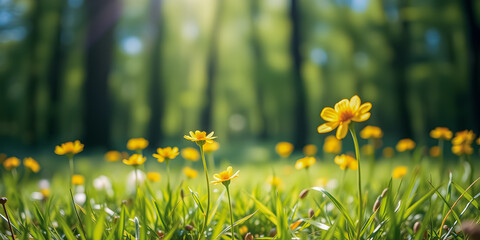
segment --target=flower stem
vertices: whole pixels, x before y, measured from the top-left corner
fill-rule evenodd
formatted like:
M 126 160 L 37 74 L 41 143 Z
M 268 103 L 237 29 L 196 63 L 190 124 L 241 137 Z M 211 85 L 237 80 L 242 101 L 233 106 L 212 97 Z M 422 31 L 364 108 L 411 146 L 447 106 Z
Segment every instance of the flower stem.
M 360 239 L 361 230 L 363 222 L 363 202 L 361 184 L 361 167 L 360 154 L 357 136 L 356 135 L 355 129 L 353 124 L 350 124 L 350 133 L 351 133 L 354 144 L 356 156 L 358 164 L 357 175 L 358 191 L 359 211 L 359 218 L 357 228 L 357 239 Z
M 74 166 L 73 157 L 69 157 L 70 173 L 70 188 L 72 188 L 72 179 L 74 175 Z
M 1 204 L 3 205 L 3 207 L 7 220 L 11 234 L 12 239 L 15 240 L 15 236 L 13 235 L 15 235 L 13 231 L 11 223 L 9 217 L 7 210 L 5 205 L 6 203 Z
M 204 223 L 203 225 L 198 239 L 201 239 L 201 236 L 204 235 L 204 230 L 206 229 L 207 225 L 208 218 L 209 214 L 210 206 L 210 186 L 208 174 L 208 171 L 205 159 L 205 155 L 203 149 L 203 145 L 199 145 L 201 155 L 204 168 L 205 175 L 206 179 L 207 189 L 207 206 L 205 214 Z
M 228 185 L 224 185 L 226 186 L 227 193 L 229 204 L 230 212 L 231 228 L 232 240 L 234 240 L 234 227 L 233 214 L 231 200 L 229 189 L 229 186 Z
M 439 144 L 438 146 L 440 150 L 439 158 L 441 166 L 440 167 L 440 174 L 439 179 L 442 179 L 442 177 L 445 172 L 446 166 L 445 166 L 443 150 L 444 148 L 444 143 L 443 139 L 439 139 Z

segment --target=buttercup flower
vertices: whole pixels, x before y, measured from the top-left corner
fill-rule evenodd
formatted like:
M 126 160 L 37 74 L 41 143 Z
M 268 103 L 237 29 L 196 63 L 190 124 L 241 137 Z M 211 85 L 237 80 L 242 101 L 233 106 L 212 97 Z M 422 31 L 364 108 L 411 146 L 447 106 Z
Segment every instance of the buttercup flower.
M 28 157 L 23 160 L 23 162 L 24 166 L 29 169 L 33 172 L 35 173 L 39 172 L 40 168 L 40 166 L 37 161 L 30 157 Z
M 309 144 L 304 146 L 303 151 L 304 155 L 308 156 L 312 156 L 316 155 L 316 154 L 318 150 L 318 148 L 313 144 Z
M 430 131 L 430 137 L 435 138 L 433 139 L 438 139 L 449 140 L 452 138 L 453 134 L 448 128 L 444 127 L 436 127 L 436 128 Z
M 394 156 L 395 152 L 393 148 L 391 147 L 385 147 L 382 152 L 384 157 L 387 158 L 392 158 Z
M 143 155 L 137 154 L 133 154 L 133 155 L 128 158 L 130 159 L 124 159 L 123 162 L 124 164 L 134 166 L 138 166 L 142 164 L 146 161 L 146 157 L 141 156 Z
M 133 139 L 129 139 L 127 143 L 127 149 L 134 151 L 137 151 L 145 149 L 149 144 L 148 140 L 147 140 L 143 138 L 131 138 Z
M 194 148 L 188 147 L 181 150 L 181 155 L 184 159 L 192 161 L 198 161 L 200 157 L 200 155 L 198 151 Z
M 382 129 L 376 126 L 367 126 L 361 130 L 360 133 L 360 137 L 364 139 L 378 139 L 383 137 L 383 134 Z
M 233 170 L 231 166 L 229 166 L 226 171 L 221 172 L 213 175 L 214 181 L 212 181 L 210 182 L 214 184 L 221 183 L 228 184 L 230 181 L 231 180 L 237 177 L 238 177 L 239 171 L 239 170 L 233 174 Z
M 188 176 L 187 177 L 192 179 L 197 177 L 198 175 L 198 171 L 196 171 L 196 170 L 189 167 L 184 167 L 182 171 L 184 175 Z
M 412 150 L 414 149 L 416 145 L 414 141 L 412 139 L 406 138 L 407 139 L 402 139 L 398 142 L 396 146 L 396 150 L 399 152 L 403 152 L 407 151 Z
M 152 155 L 154 156 L 153 157 L 157 158 L 158 162 L 162 162 L 166 160 L 171 160 L 175 158 L 179 153 L 179 149 L 176 147 L 167 147 L 165 148 L 157 148 L 157 153 Z
M 342 144 L 341 140 L 338 140 L 335 136 L 331 135 L 325 138 L 325 141 L 323 147 L 323 151 L 326 153 L 330 153 L 337 154 L 341 152 L 342 148 Z
M 314 157 L 305 157 L 296 161 L 295 168 L 298 169 L 308 168 L 314 164 L 315 164 L 316 160 Z
M 336 156 L 334 160 L 335 163 L 340 166 L 341 169 L 343 170 L 347 169 L 356 170 L 358 169 L 358 161 L 352 157 L 348 155 L 342 154 L 343 155 Z
M 282 183 L 282 182 L 281 178 L 280 178 L 276 176 L 270 176 L 267 180 L 268 184 L 272 185 L 270 186 L 279 187 Z
M 152 182 L 159 182 L 161 178 L 161 177 L 160 173 L 154 172 L 148 172 L 147 175 L 147 179 Z
M 73 175 L 72 178 L 72 184 L 75 185 L 83 185 L 85 181 L 84 177 L 81 175 Z
M 204 149 L 205 153 L 210 153 L 214 152 L 218 150 L 220 146 L 218 142 L 214 141 L 210 143 L 205 143 L 203 146 L 203 151 Z
M 105 153 L 104 157 L 106 161 L 110 162 L 114 162 L 118 161 L 122 159 L 122 154 L 120 152 L 116 151 L 109 151 Z
M 288 142 L 278 142 L 275 147 L 275 151 L 276 151 L 278 155 L 285 158 L 290 156 L 293 151 L 294 147 L 293 144 L 292 144 Z
M 402 178 L 407 174 L 408 170 L 406 166 L 401 166 L 397 167 L 393 170 L 392 175 L 393 178 L 396 179 Z
M 337 103 L 334 108 L 327 107 L 322 110 L 321 116 L 327 123 L 320 125 L 317 130 L 320 133 L 326 133 L 331 131 L 338 127 L 336 134 L 337 139 L 341 140 L 347 135 L 348 129 L 349 124 L 353 121 L 358 122 L 362 122 L 368 120 L 371 114 L 369 112 L 372 106 L 371 102 L 362 104 L 360 98 L 356 95 L 349 100 L 344 99 Z
M 439 146 L 434 146 L 429 149 L 429 153 L 431 157 L 436 157 L 440 156 L 441 152 L 441 150 Z
M 454 154 L 459 156 L 464 155 L 471 155 L 473 153 L 473 149 L 471 145 L 470 144 L 462 143 L 463 144 L 453 145 L 452 147 L 452 151 Z
M 59 146 L 56 146 L 55 151 L 56 154 L 59 155 L 66 155 L 70 157 L 72 157 L 76 154 L 83 151 L 84 147 L 84 145 L 78 140 L 77 140 L 73 142 L 68 142 L 64 143 Z
M 452 140 L 452 144 L 456 145 L 465 144 L 470 144 L 475 140 L 475 136 L 476 136 L 473 131 L 465 130 L 456 133 L 454 138 Z
M 20 160 L 16 157 L 8 157 L 3 163 L 4 168 L 9 171 L 19 166 L 20 164 Z
M 198 145 L 202 146 L 206 143 L 211 143 L 214 141 L 212 140 L 218 137 L 214 136 L 213 137 L 214 133 L 213 131 L 209 134 L 207 135 L 205 131 L 201 131 L 197 130 L 195 132 L 191 131 L 189 132 L 189 136 L 185 135 L 184 138 L 186 139 L 194 142 Z

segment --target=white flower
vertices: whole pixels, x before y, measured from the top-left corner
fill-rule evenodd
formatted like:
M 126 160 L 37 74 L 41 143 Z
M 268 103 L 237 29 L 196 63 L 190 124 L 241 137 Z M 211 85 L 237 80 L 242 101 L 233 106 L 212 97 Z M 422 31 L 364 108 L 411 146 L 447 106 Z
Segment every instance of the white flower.
M 50 184 L 48 180 L 46 179 L 41 179 L 38 183 L 39 190 L 40 189 L 48 189 L 50 188 Z
M 112 184 L 111 183 L 108 177 L 107 177 L 103 175 L 95 179 L 94 178 L 93 184 L 96 189 L 100 191 L 102 190 L 106 191 L 107 195 L 109 196 L 113 196 Z
M 76 193 L 74 197 L 75 202 L 76 204 L 83 205 L 85 203 L 86 199 L 86 194 L 82 192 L 83 193 Z

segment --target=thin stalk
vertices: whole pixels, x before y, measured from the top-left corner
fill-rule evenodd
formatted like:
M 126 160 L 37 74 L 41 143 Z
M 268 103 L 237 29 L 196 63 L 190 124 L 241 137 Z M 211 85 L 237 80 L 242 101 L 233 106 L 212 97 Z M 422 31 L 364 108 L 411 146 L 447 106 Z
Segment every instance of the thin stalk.
M 355 129 L 353 123 L 352 125 L 351 123 L 349 128 L 351 133 L 354 144 L 356 156 L 358 164 L 357 175 L 358 190 L 359 210 L 359 218 L 357 228 L 357 239 L 360 239 L 361 229 L 363 222 L 363 203 L 361 183 L 361 167 L 360 154 L 357 136 L 356 137 Z
M 234 227 L 233 214 L 231 200 L 229 189 L 229 185 L 227 184 L 225 184 L 227 192 L 228 199 L 229 203 L 230 212 L 231 228 L 231 232 L 232 240 L 234 240 Z
M 443 139 L 439 139 L 439 143 L 438 146 L 440 150 L 439 158 L 441 166 L 440 167 L 440 174 L 439 179 L 442 179 L 442 176 L 445 172 L 444 154 L 443 151 L 444 147 L 444 143 Z
M 15 240 L 14 232 L 13 231 L 9 217 L 5 204 L 6 203 L 1 204 L 3 205 L 3 209 L 4 209 L 7 220 L 11 234 L 12 239 Z
M 170 178 L 170 174 L 169 161 L 167 158 L 166 162 L 167 172 L 167 190 L 169 194 L 170 195 L 171 195 L 171 191 Z
M 206 164 L 205 157 L 203 149 L 203 145 L 199 145 L 201 155 L 204 168 L 205 175 L 206 179 L 207 189 L 207 206 L 205 214 L 204 223 L 203 225 L 198 239 L 201 239 L 201 237 L 204 233 L 205 228 L 206 230 L 209 213 L 210 207 L 210 185 L 209 181 L 207 165 Z

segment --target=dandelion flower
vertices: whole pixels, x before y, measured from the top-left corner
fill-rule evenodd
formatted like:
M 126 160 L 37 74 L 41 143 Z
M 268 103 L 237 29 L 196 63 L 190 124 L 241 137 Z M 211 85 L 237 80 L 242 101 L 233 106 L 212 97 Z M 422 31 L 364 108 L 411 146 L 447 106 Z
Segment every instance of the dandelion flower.
M 128 158 L 130 159 L 124 159 L 123 162 L 124 164 L 133 166 L 137 166 L 141 165 L 146 161 L 146 157 L 143 156 L 139 154 L 133 154 L 133 155 Z
M 202 146 L 206 143 L 211 143 L 214 141 L 212 140 L 218 137 L 214 136 L 213 137 L 214 133 L 213 131 L 207 135 L 205 131 L 201 131 L 197 130 L 195 132 L 191 131 L 189 132 L 189 136 L 187 135 L 184 136 L 185 139 L 195 142 L 198 145 Z
M 341 169 L 343 170 L 347 169 L 356 170 L 358 169 L 358 161 L 354 158 L 348 155 L 342 154 L 343 155 L 336 156 L 334 160 L 335 163 L 340 166 Z
M 317 130 L 320 133 L 326 133 L 331 131 L 338 127 L 336 134 L 337 139 L 342 140 L 347 134 L 349 125 L 351 121 L 358 122 L 362 122 L 368 120 L 371 114 L 370 111 L 372 104 L 368 103 L 361 104 L 360 98 L 356 95 L 349 100 L 345 98 L 336 104 L 335 104 L 334 108 L 327 107 L 323 109 L 320 116 L 324 119 L 327 123 L 320 125 Z
M 24 166 L 29 169 L 33 172 L 36 173 L 40 171 L 40 166 L 37 161 L 30 157 L 28 157 L 23 160 L 23 162 Z
M 270 176 L 267 180 L 268 184 L 275 187 L 279 187 L 282 183 L 281 177 L 280 179 L 278 176 Z
M 129 139 L 127 143 L 127 149 L 134 151 L 137 151 L 145 149 L 149 144 L 148 140 L 147 140 L 143 138 L 131 138 L 133 139 Z
M 406 174 L 407 174 L 408 170 L 406 166 L 399 166 L 395 168 L 392 173 L 392 177 L 395 179 L 403 178 Z
M 360 137 L 364 139 L 378 139 L 383 137 L 383 134 L 382 129 L 376 126 L 369 126 L 371 125 L 367 126 L 360 131 Z
M 19 166 L 20 164 L 20 160 L 16 157 L 8 157 L 3 163 L 4 168 L 9 171 Z
M 305 156 L 313 156 L 317 154 L 318 148 L 313 144 L 307 144 L 309 145 L 305 145 L 303 149 L 303 152 Z
M 439 146 L 434 146 L 429 149 L 429 153 L 431 157 L 439 157 L 441 153 L 441 150 Z
M 299 170 L 300 169 L 307 168 L 307 169 L 314 164 L 315 164 L 316 160 L 314 157 L 305 157 L 296 161 L 295 166 L 295 168 Z
M 218 150 L 220 146 L 218 142 L 214 141 L 210 143 L 205 143 L 203 146 L 203 151 L 204 149 L 205 153 L 210 153 L 214 152 Z
M 391 147 L 385 147 L 382 152 L 384 157 L 387 158 L 392 158 L 394 156 L 395 152 L 395 150 Z
M 161 176 L 160 173 L 154 172 L 148 172 L 147 175 L 147 179 L 152 182 L 159 182 L 161 180 Z
M 72 156 L 83 151 L 84 147 L 84 145 L 78 140 L 77 140 L 73 142 L 67 142 L 55 147 L 55 153 L 58 155 L 66 155 L 70 157 L 74 157 Z
M 196 171 L 196 170 L 189 167 L 184 167 L 182 171 L 185 176 L 187 176 L 187 177 L 192 179 L 197 177 L 198 175 L 198 171 Z
M 109 162 L 113 162 L 120 161 L 122 158 L 122 154 L 120 152 L 116 151 L 109 151 L 107 152 L 106 152 L 104 156 L 105 160 Z
M 239 170 L 233 174 L 233 170 L 231 166 L 229 166 L 226 171 L 221 172 L 213 175 L 214 181 L 211 181 L 211 183 L 216 184 L 221 183 L 225 184 L 229 184 L 231 180 L 237 177 L 238 177 L 239 171 Z
M 293 144 L 292 144 L 288 142 L 278 142 L 275 147 L 275 152 L 276 150 L 277 154 L 284 158 L 289 157 L 293 151 L 294 147 Z
M 72 178 L 72 184 L 75 185 L 83 185 L 85 181 L 84 177 L 81 175 L 73 175 Z
M 399 152 L 403 152 L 407 151 L 412 150 L 414 149 L 416 145 L 414 141 L 413 140 L 409 138 L 404 138 L 406 139 L 402 139 L 397 143 L 396 148 L 396 150 Z
M 153 157 L 157 158 L 158 162 L 162 162 L 166 160 L 171 160 L 175 158 L 179 153 L 179 149 L 176 147 L 167 147 L 165 148 L 157 148 L 157 153 L 152 155 L 154 156 Z
M 181 150 L 181 156 L 185 159 L 191 161 L 198 161 L 200 159 L 200 155 L 198 151 L 194 148 L 188 147 Z
M 342 144 L 341 140 L 338 140 L 335 136 L 331 135 L 325 138 L 325 141 L 323 146 L 323 150 L 325 153 L 329 153 L 336 154 L 340 153 L 342 149 Z
M 436 128 L 430 131 L 430 137 L 435 138 L 433 139 L 437 139 L 450 140 L 453 136 L 453 134 L 448 128 L 444 127 L 436 127 Z

